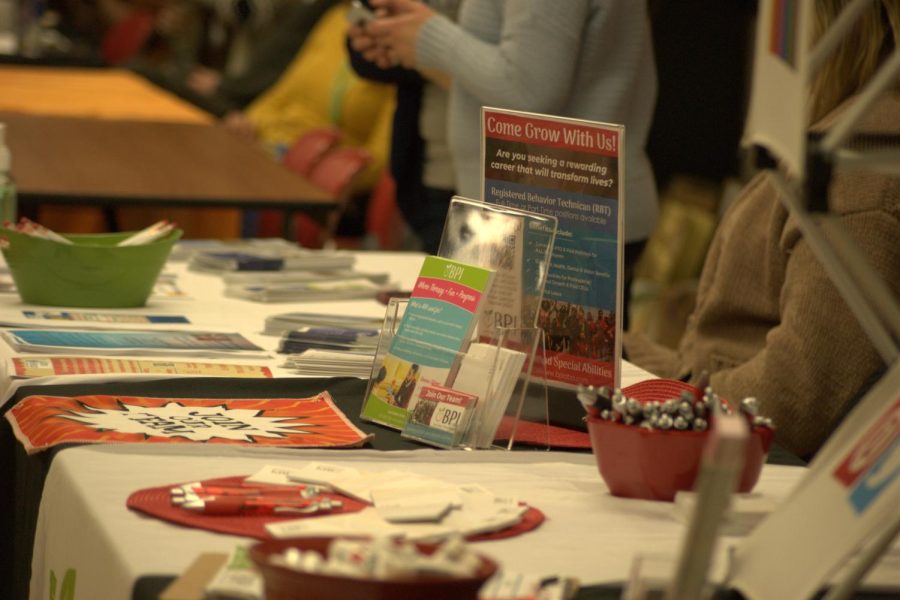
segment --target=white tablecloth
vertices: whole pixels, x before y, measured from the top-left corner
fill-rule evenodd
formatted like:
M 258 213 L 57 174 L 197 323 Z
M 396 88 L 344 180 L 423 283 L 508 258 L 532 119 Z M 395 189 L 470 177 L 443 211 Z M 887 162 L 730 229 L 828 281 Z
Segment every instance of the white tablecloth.
M 456 483 L 478 482 L 497 494 L 514 495 L 543 511 L 548 520 L 535 531 L 513 538 L 476 544 L 477 549 L 497 559 L 504 568 L 525 573 L 574 575 L 587 584 L 624 581 L 633 558 L 640 551 L 675 555 L 684 526 L 673 514 L 673 504 L 611 497 L 598 474 L 592 455 L 554 452 L 454 451 L 260 451 L 256 449 L 130 446 L 75 447 L 57 454 L 46 481 L 33 554 L 31 599 L 45 599 L 51 569 L 59 580 L 68 569 L 76 570 L 77 598 L 128 598 L 134 581 L 142 575 L 179 574 L 202 552 L 226 552 L 245 539 L 175 526 L 130 511 L 125 507 L 128 494 L 143 488 L 207 478 L 252 473 L 267 463 L 294 466 L 313 459 L 372 470 L 405 469 Z M 766 466 L 756 491 L 775 502 L 784 497 L 805 470 L 798 467 Z
M 266 464 L 298 465 L 309 460 L 323 460 L 370 469 L 404 468 L 458 483 L 479 482 L 497 494 L 513 494 L 543 511 L 548 520 L 536 531 L 508 540 L 478 543 L 478 549 L 496 558 L 506 569 L 537 574 L 577 576 L 586 584 L 625 581 L 633 558 L 639 552 L 674 555 L 679 545 L 684 524 L 672 517 L 672 504 L 611 498 L 597 472 L 592 455 L 548 452 L 455 452 L 424 450 L 412 452 L 344 451 L 270 451 L 227 447 L 147 446 L 88 446 L 65 450 L 55 457 L 45 484 L 33 554 L 31 599 L 48 598 L 51 572 L 59 583 L 71 569 L 75 573 L 76 599 L 128 598 L 135 580 L 144 575 L 174 575 L 184 570 L 200 552 L 226 552 L 246 539 L 173 526 L 129 511 L 124 504 L 129 494 L 138 489 L 183 481 L 251 473 Z M 219 276 L 192 273 L 177 265 L 181 286 L 192 294 L 188 300 L 152 300 L 146 308 L 126 311 L 147 314 L 186 314 L 200 328 L 239 332 L 273 353 L 279 338 L 260 335 L 266 316 L 283 312 L 298 311 L 381 317 L 385 308 L 373 300 L 319 303 L 263 304 L 224 298 Z M 390 271 L 403 288 L 411 288 L 421 264 L 422 254 L 360 253 L 356 268 L 362 271 Z M 785 496 L 802 475 L 802 468 L 766 466 L 756 491 L 776 502 Z M 869 577 L 868 583 L 900 586 L 900 552 L 894 550 Z M 28 308 L 12 296 L 0 296 L 0 317 Z M 624 363 L 622 386 L 644 379 L 649 374 Z M 279 376 L 293 375 L 278 368 L 279 358 L 263 362 Z M 9 380 L 0 389 L 0 404 L 11 394 Z M 0 359 L 12 353 L 5 344 L 0 344 Z M 28 384 L 52 384 L 63 380 L 49 378 Z M 719 573 L 724 549 L 719 548 Z

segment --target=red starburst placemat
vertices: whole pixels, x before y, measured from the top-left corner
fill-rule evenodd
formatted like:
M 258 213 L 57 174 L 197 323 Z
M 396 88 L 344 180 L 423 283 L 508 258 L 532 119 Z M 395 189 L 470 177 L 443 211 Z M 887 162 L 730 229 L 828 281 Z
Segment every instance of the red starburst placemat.
M 353 447 L 361 445 L 372 436 L 361 431 L 335 406 L 327 391 L 312 397 L 296 399 L 289 398 L 267 399 L 226 399 L 159 398 L 109 395 L 95 395 L 71 397 L 43 396 L 28 396 L 5 414 L 18 439 L 29 454 L 63 443 L 195 443 L 293 447 Z
M 131 494 L 127 501 L 127 506 L 131 509 L 174 524 L 221 533 L 250 537 L 261 540 L 273 539 L 265 529 L 265 524 L 300 518 L 316 518 L 316 515 L 248 515 L 234 516 L 210 515 L 189 511 L 171 503 L 171 488 L 183 485 L 183 482 L 170 485 L 139 490 Z M 545 519 L 543 512 L 530 507 L 518 524 L 500 531 L 472 536 L 468 541 L 482 541 L 503 539 L 516 536 L 537 528 Z M 324 494 L 342 502 L 342 507 L 327 513 L 332 515 L 357 512 L 369 505 L 359 501 L 339 494 Z M 204 486 L 230 486 L 239 485 L 247 476 L 235 476 L 201 481 Z

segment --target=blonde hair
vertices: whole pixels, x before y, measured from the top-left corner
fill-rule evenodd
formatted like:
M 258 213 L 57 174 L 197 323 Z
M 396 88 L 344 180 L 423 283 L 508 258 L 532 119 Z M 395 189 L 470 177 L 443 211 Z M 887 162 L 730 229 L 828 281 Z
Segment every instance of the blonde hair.
M 859 91 L 869 81 L 889 52 L 900 43 L 900 0 L 882 0 L 871 2 L 849 33 L 844 38 L 816 74 L 811 87 L 810 116 L 812 122 L 819 120 L 842 102 Z M 816 5 L 813 37 L 815 41 L 834 21 L 850 0 L 814 0 Z

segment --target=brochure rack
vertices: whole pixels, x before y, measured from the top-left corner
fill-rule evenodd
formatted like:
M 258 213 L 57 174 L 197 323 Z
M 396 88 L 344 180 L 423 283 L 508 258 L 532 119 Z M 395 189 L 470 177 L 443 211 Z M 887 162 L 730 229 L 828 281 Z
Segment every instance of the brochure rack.
M 389 302 L 361 415 L 363 419 L 403 431 L 402 436 L 445 448 L 511 448 L 516 441 L 521 418 L 546 425 L 548 420 L 546 388 L 542 382 L 533 382 L 529 375 L 534 364 L 543 355 L 543 332 L 537 328 L 499 329 L 495 340 L 488 342 L 475 341 L 462 353 L 401 336 L 398 328 L 408 300 L 395 298 Z M 388 351 L 398 345 L 404 346 L 405 354 L 430 357 L 429 366 L 401 359 Z M 548 446 L 547 440 L 531 435 L 528 442 L 537 446 Z
M 547 425 L 551 419 L 547 383 L 535 373 L 545 373 L 546 333 L 538 327 L 538 318 L 554 248 L 558 226 L 558 217 L 494 203 L 488 203 L 455 196 L 451 201 L 439 251 L 440 256 L 491 268 L 496 271 L 495 280 L 480 322 L 479 339 L 506 348 L 525 352 L 528 358 L 514 390 L 509 412 L 503 422 L 503 440 L 496 440 L 498 446 L 510 449 L 520 436 L 519 423 L 525 421 Z M 549 447 L 546 426 L 539 440 L 530 435 L 529 444 Z M 486 447 L 483 438 L 478 444 L 470 443 L 478 447 Z
M 514 329 L 536 327 L 538 313 L 547 279 L 557 228 L 556 217 L 455 196 L 451 201 L 438 253 L 442 257 L 495 270 L 496 277 L 482 314 L 480 329 L 481 335 L 491 335 L 500 328 Z
M 545 382 L 532 380 L 532 369 L 544 363 L 544 331 L 535 327 L 556 233 L 556 217 L 455 197 L 451 202 L 439 251 L 439 257 L 493 270 L 493 283 L 482 302 L 478 323 L 470 342 L 456 351 L 397 334 L 408 301 L 392 299 L 387 310 L 360 418 L 404 431 L 402 435 L 439 446 L 477 448 L 512 447 L 521 431 L 520 422 L 523 418 L 546 426 L 549 420 Z M 530 435 L 529 443 L 546 446 L 546 439 Z M 402 347 L 403 360 L 388 350 Z M 420 364 L 409 357 L 428 357 Z
M 494 430 L 493 439 L 469 440 L 469 445 L 473 447 L 483 447 L 492 441 L 494 447 L 511 450 L 514 444 L 524 442 L 535 447 L 551 448 L 548 425 L 550 421 L 549 395 L 546 382 L 540 378 L 533 377 L 536 368 L 544 366 L 546 359 L 545 353 L 546 347 L 544 331 L 540 328 L 499 329 L 497 339 L 497 348 L 518 348 L 526 354 L 525 362 L 516 381 L 509 401 L 500 422 L 500 430 Z M 542 426 L 526 437 L 522 431 L 524 424 L 538 424 Z
M 485 203 L 455 196 L 451 201 L 439 251 L 440 256 L 494 269 L 496 273 L 487 304 L 482 312 L 480 332 L 482 341 L 497 340 L 498 329 L 524 330 L 533 327 L 544 327 L 541 341 L 534 347 L 541 348 L 528 372 L 529 378 L 542 384 L 528 391 L 523 399 L 526 420 L 534 420 L 537 410 L 542 411 L 553 422 L 570 424 L 574 406 L 578 414 L 583 411 L 575 400 L 575 391 L 581 379 L 585 385 L 598 378 L 609 377 L 616 381 L 620 370 L 617 366 L 615 344 L 620 343 L 620 335 L 614 334 L 612 345 L 607 337 L 596 343 L 601 336 L 600 313 L 596 309 L 572 313 L 574 321 L 582 326 L 591 358 L 570 356 L 564 348 L 575 348 L 577 343 L 568 321 L 550 318 L 552 314 L 561 315 L 569 303 L 556 296 L 550 285 L 550 272 L 558 267 L 550 258 L 558 254 L 558 221 L 556 216 L 532 212 L 495 203 Z M 589 314 L 595 315 L 596 329 L 590 330 Z M 574 375 L 567 381 L 558 376 L 563 370 Z M 504 345 L 516 342 L 510 338 Z M 528 337 L 526 345 L 535 339 Z M 601 374 L 600 369 L 612 369 Z

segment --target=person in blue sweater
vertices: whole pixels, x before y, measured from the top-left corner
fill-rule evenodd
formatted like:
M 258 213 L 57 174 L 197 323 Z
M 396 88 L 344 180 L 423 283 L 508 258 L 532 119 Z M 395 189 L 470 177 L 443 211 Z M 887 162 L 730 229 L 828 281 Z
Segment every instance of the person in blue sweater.
M 412 0 L 369 0 L 379 17 L 366 25 L 365 58 L 382 67 L 397 66 L 444 73 L 451 79 L 448 119 L 448 140 L 454 164 L 458 192 L 465 197 L 481 198 L 481 107 L 487 106 L 535 112 L 625 125 L 625 246 L 624 269 L 626 297 L 632 270 L 653 228 L 658 212 L 657 192 L 652 168 L 645 149 L 657 93 L 656 70 L 646 3 L 640 0 L 566 0 L 564 9 L 557 0 L 468 0 L 461 5 L 456 23 L 423 3 Z

